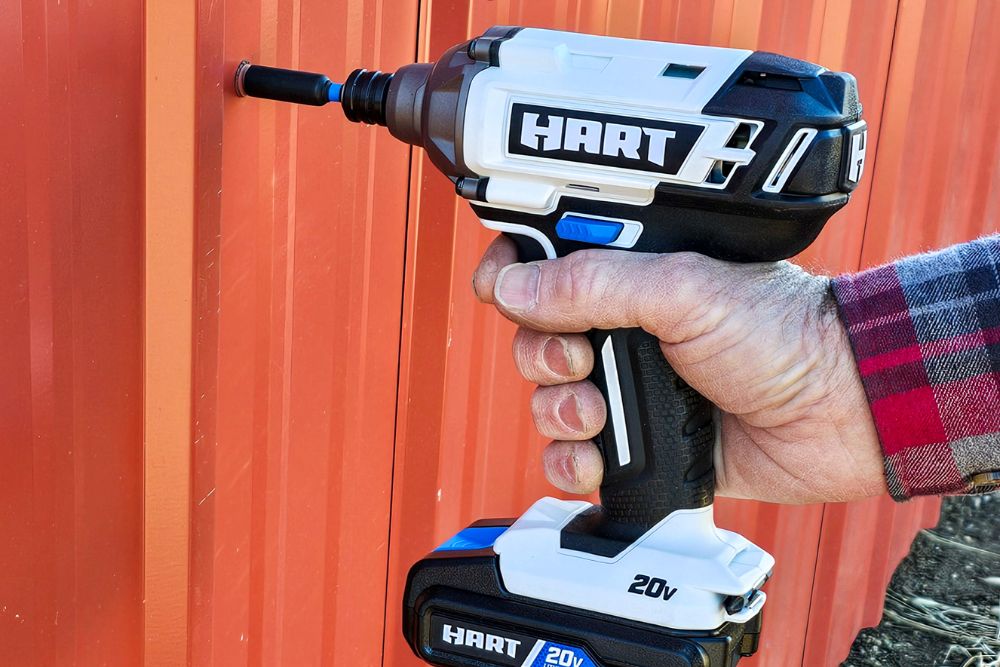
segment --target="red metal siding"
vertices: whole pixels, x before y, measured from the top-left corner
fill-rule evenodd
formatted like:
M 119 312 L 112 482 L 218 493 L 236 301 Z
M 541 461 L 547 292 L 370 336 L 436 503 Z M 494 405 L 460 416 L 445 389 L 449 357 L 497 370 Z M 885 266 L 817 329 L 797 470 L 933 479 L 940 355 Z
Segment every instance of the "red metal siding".
M 1000 36 L 1000 5 L 990 0 L 946 3 L 904 0 L 901 5 L 885 113 L 884 147 L 877 162 L 863 260 L 866 265 L 877 264 L 902 254 L 933 249 L 1000 229 L 1000 138 L 1000 62 L 995 49 Z
M 509 351 L 514 327 L 472 299 L 469 277 L 490 237 L 433 166 L 380 129 L 348 125 L 337 111 L 234 99 L 229 79 L 240 58 L 343 75 L 356 66 L 395 68 L 414 59 L 433 60 L 449 46 L 498 22 L 780 51 L 857 74 L 871 132 L 867 177 L 851 204 L 798 261 L 829 272 L 851 270 L 998 229 L 1000 63 L 992 51 L 1000 36 L 1000 8 L 993 2 L 766 0 L 436 0 L 264 0 L 166 5 L 114 0 L 96 7 L 77 2 L 0 2 L 0 55 L 8 85 L 0 110 L 0 339 L 2 512 L 5 548 L 0 551 L 0 655 L 15 664 L 177 664 L 180 655 L 196 665 L 417 665 L 400 635 L 399 601 L 410 563 L 475 517 L 515 515 L 549 489 L 537 459 L 542 444 L 526 409 L 531 388 L 515 375 Z M 916 530 L 935 521 L 937 501 L 898 504 L 875 498 L 860 504 L 795 507 L 719 501 L 719 522 L 752 538 L 778 556 L 759 665 L 828 665 L 841 660 L 858 628 L 878 621 L 885 584 Z M 168 242 L 193 260 L 193 274 L 158 273 L 170 220 L 191 226 Z M 193 297 L 192 336 L 170 341 L 161 329 L 186 331 L 171 317 L 186 289 Z M 190 411 L 190 447 L 177 446 L 162 414 L 183 415 Z M 166 499 L 179 507 L 151 506 L 190 465 L 190 483 Z M 164 391 L 149 384 L 173 357 L 180 364 Z M 174 107 L 157 105 L 158 84 L 182 96 Z M 188 177 L 175 191 L 192 201 L 171 201 L 162 188 Z M 182 135 L 174 152 L 160 122 Z M 189 67 L 169 60 L 171 39 Z M 143 459 L 143 427 L 153 450 Z
M 0 98 L 0 453 L 0 652 L 5 665 L 138 664 L 142 649 L 142 68 L 141 6 L 130 0 L 119 0 L 93 5 L 8 1 L 0 3 L 0 59 L 4 91 Z
M 343 76 L 358 64 L 393 69 L 414 59 L 416 10 L 380 2 L 265 0 L 249 3 L 202 2 L 198 18 L 196 261 L 192 524 L 189 658 L 196 665 L 372 665 L 380 662 L 381 650 L 407 190 L 410 151 L 382 130 L 348 124 L 335 107 L 319 109 L 237 99 L 232 94 L 230 77 L 240 59 Z
M 878 150 L 871 174 L 872 187 L 862 255 L 862 266 L 877 265 L 903 255 L 944 246 L 1000 230 L 1000 121 L 994 111 L 1000 104 L 1000 62 L 994 52 L 1000 36 L 1000 6 L 988 0 L 948 3 L 903 0 L 900 4 Z M 862 503 L 826 506 L 804 664 L 835 664 L 844 658 L 858 627 L 878 623 L 886 580 L 907 550 L 912 533 L 919 527 L 936 524 L 939 503 L 932 499 L 900 506 L 882 498 Z

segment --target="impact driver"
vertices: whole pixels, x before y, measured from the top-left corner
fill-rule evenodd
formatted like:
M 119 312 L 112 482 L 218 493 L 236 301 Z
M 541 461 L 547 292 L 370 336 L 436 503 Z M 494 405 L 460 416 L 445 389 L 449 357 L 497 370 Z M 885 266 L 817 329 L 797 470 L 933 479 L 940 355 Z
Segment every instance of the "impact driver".
M 867 132 L 853 76 L 766 52 L 632 40 L 504 25 L 448 50 L 437 63 L 407 65 L 393 74 L 357 69 L 340 86 L 323 75 L 241 64 L 236 73 L 237 94 L 315 105 L 339 102 L 348 120 L 386 126 L 394 137 L 425 150 L 432 163 L 452 181 L 485 226 L 513 238 L 522 262 L 559 257 L 587 247 L 658 253 L 690 250 L 730 262 L 784 260 L 806 248 L 859 184 L 864 164 Z M 681 380 L 664 359 L 657 339 L 640 329 L 589 332 L 596 359 L 592 379 L 608 404 L 608 422 L 597 440 L 606 464 L 600 504 L 543 498 L 517 520 L 484 520 L 466 528 L 411 567 L 403 603 L 404 634 L 418 657 L 436 665 L 608 667 L 729 666 L 756 650 L 772 557 L 747 539 L 713 524 L 714 406 Z

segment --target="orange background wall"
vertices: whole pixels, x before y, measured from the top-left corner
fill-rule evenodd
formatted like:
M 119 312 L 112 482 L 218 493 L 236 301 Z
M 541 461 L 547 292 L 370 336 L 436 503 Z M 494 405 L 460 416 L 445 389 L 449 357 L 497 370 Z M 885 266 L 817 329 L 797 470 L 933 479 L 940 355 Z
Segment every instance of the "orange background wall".
M 132 0 L 109 0 L 99 9 L 76 3 L 0 1 L 0 176 L 0 662 L 13 665 L 140 664 L 143 654 L 143 309 L 143 183 L 142 6 Z
M 397 143 L 382 129 L 349 125 L 336 108 L 312 109 L 233 98 L 230 78 L 239 59 L 344 75 L 357 66 L 391 68 L 426 59 L 498 22 L 778 51 L 857 74 L 871 132 L 866 178 L 852 201 L 800 261 L 821 271 L 849 271 L 1000 227 L 999 66 L 992 49 L 1000 37 L 1000 9 L 993 1 L 559 0 L 249 0 L 0 2 L 0 64 L 7 85 L 0 104 L 0 431 L 0 656 L 18 665 L 416 665 L 400 637 L 399 598 L 409 563 L 476 517 L 515 515 L 546 492 L 527 406 L 530 387 L 516 376 L 508 352 L 514 327 L 472 299 L 469 276 L 490 237 L 419 152 Z M 880 499 L 845 505 L 789 507 L 720 501 L 719 521 L 744 533 L 777 556 L 758 666 L 837 664 L 860 627 L 878 622 L 886 581 L 918 528 L 935 522 L 937 501 L 895 504 Z

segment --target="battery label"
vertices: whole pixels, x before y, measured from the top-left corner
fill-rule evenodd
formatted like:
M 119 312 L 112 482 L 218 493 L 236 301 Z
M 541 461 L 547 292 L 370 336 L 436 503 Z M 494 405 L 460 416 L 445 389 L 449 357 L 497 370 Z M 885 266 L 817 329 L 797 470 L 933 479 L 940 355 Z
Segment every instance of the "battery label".
M 432 613 L 430 620 L 430 648 L 434 651 L 472 657 L 487 664 L 518 667 L 600 667 L 582 648 L 565 645 L 498 628 L 486 626 Z
M 430 649 L 438 651 L 476 658 L 489 664 L 519 667 L 531 663 L 533 648 L 537 642 L 537 638 L 448 617 L 432 613 L 430 620 Z
M 525 667 L 549 667 L 553 666 L 566 667 L 599 667 L 582 648 L 569 646 L 546 641 L 539 640 L 532 651 L 533 657 L 529 655 L 528 659 L 523 663 Z

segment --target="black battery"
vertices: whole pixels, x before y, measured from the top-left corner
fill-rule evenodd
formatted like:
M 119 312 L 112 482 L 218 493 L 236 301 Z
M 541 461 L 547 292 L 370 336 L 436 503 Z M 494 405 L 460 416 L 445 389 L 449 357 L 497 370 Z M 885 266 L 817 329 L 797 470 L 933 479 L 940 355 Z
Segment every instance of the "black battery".
M 485 520 L 474 523 L 410 568 L 403 603 L 403 633 L 417 657 L 437 666 L 483 667 L 489 665 L 527 667 L 730 667 L 756 651 L 762 622 L 761 613 L 744 624 L 726 623 L 712 631 L 679 631 L 510 594 L 504 587 L 497 557 L 492 548 L 493 541 L 511 524 L 513 520 Z

